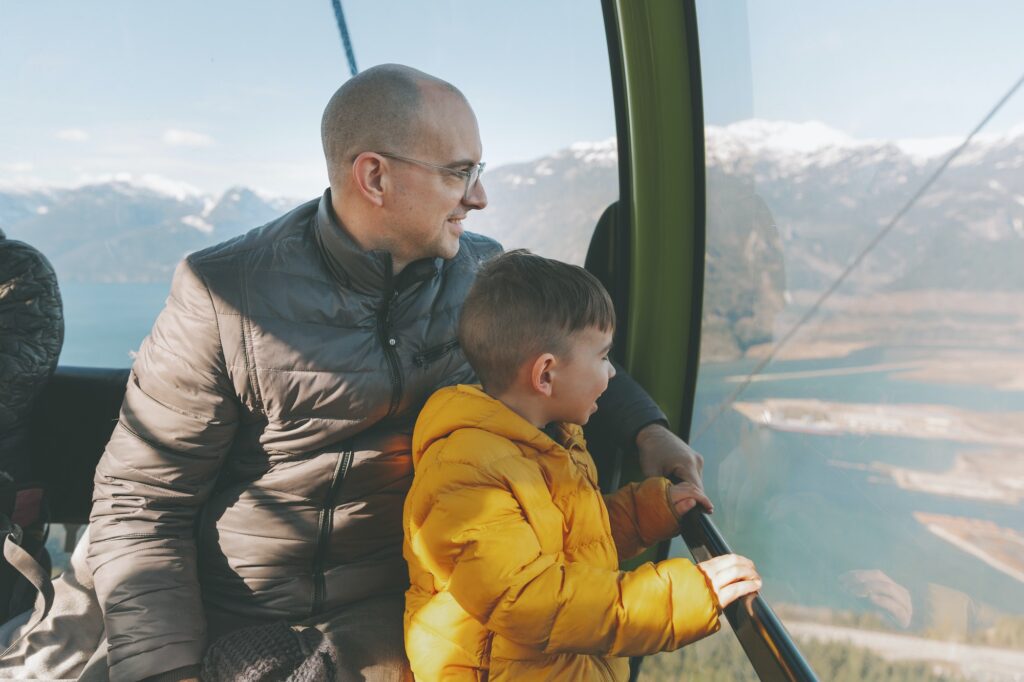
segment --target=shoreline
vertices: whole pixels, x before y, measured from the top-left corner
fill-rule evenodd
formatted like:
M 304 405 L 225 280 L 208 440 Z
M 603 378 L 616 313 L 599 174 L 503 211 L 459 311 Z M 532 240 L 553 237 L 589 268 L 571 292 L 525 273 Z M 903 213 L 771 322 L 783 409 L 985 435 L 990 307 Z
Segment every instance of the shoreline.
M 1024 651 L 928 639 L 910 635 L 896 634 L 809 622 L 795 621 L 785 623 L 786 630 L 797 640 L 814 640 L 828 642 L 842 642 L 867 649 L 889 661 L 913 661 L 934 662 L 955 666 L 967 677 L 994 682 L 1024 682 Z

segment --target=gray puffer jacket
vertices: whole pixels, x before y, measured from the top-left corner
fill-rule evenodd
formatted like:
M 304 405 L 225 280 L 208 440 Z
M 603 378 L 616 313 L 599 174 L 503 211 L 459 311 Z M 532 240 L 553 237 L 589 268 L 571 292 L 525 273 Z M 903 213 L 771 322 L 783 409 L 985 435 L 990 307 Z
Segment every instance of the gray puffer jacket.
M 120 419 L 96 472 L 89 559 L 107 628 L 112 679 L 135 679 L 200 661 L 205 643 L 202 601 L 246 617 L 301 619 L 373 594 L 404 590 L 408 579 L 401 553 L 401 504 L 411 481 L 410 436 L 418 409 L 435 389 L 473 377 L 454 339 L 457 313 L 480 262 L 500 251 L 496 241 L 465 233 L 455 259 L 417 261 L 392 278 L 389 254 L 362 251 L 335 222 L 328 193 L 260 229 L 188 257 L 177 270 L 167 304 L 141 348 L 130 377 Z

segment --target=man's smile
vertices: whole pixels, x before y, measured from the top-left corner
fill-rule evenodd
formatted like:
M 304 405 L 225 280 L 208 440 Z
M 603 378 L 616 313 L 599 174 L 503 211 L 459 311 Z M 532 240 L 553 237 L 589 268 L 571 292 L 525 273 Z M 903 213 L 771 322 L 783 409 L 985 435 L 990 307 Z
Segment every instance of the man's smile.
M 463 230 L 462 221 L 466 218 L 465 214 L 460 216 L 448 216 L 447 222 L 453 226 L 457 232 L 461 234 Z

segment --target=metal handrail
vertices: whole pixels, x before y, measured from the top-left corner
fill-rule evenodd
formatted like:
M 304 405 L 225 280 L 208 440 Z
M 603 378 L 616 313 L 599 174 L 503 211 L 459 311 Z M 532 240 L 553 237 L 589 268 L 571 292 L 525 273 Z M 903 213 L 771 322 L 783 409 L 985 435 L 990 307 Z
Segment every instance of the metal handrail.
M 774 682 L 817 682 L 817 677 L 779 619 L 762 596 L 757 594 L 744 597 L 734 602 L 724 609 L 724 613 L 760 680 Z M 733 552 L 705 512 L 698 506 L 683 516 L 680 535 L 689 548 L 695 560 L 699 562 Z

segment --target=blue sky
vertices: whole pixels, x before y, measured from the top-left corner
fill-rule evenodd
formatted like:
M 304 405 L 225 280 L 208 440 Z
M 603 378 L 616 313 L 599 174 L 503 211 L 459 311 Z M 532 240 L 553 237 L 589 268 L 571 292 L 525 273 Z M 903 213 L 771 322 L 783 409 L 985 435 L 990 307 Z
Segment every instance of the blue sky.
M 1024 42 L 1019 38 L 1024 21 L 1024 3 L 1014 0 L 857 0 L 752 0 L 747 3 L 730 0 L 698 0 L 707 119 L 719 123 L 750 117 L 796 121 L 819 120 L 856 137 L 901 138 L 963 135 L 973 128 L 1024 72 Z M 1024 94 L 1018 94 L 990 124 L 990 132 L 1002 131 L 1024 121 Z
M 325 182 L 317 128 L 323 104 L 348 73 L 329 0 L 143 3 L 120 0 L 83 4 L 65 0 L 42 3 L 0 1 L 0 183 L 70 184 L 121 172 L 158 175 L 214 192 L 238 183 L 300 198 L 319 192 Z M 752 116 L 796 121 L 819 120 L 859 137 L 911 137 L 965 134 L 1024 69 L 1024 49 L 1015 33 L 1024 22 L 1024 3 L 1000 2 L 841 2 L 700 0 L 699 5 L 708 122 L 723 123 Z M 479 114 L 486 159 L 491 165 L 529 160 L 580 140 L 602 140 L 615 134 L 600 4 L 596 0 L 495 2 L 452 0 L 346 0 L 344 4 L 360 68 L 387 61 L 405 62 L 450 80 L 464 90 Z M 993 126 L 1005 128 L 1024 119 L 1020 96 Z

